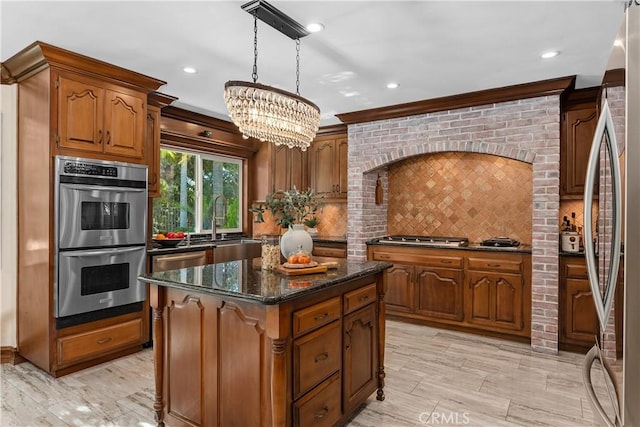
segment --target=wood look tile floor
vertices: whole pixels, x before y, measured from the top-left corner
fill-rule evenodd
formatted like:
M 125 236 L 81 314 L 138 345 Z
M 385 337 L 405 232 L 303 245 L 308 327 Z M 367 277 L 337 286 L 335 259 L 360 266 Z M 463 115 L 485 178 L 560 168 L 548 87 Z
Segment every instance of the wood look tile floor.
M 528 345 L 468 334 L 387 320 L 385 401 L 380 402 L 371 397 L 366 405 L 348 425 L 354 427 L 372 426 L 379 427 L 462 425 L 471 426 L 594 426 L 591 410 L 583 389 L 581 371 L 583 356 L 575 353 L 560 352 L 557 356 L 533 352 Z M 145 427 L 155 425 L 152 408 L 154 390 L 152 350 L 148 350 L 56 379 L 51 377 L 29 363 L 14 366 L 3 363 L 0 373 L 1 400 L 0 426 L 130 426 Z M 604 389 L 603 382 L 596 384 L 600 394 Z M 621 372 L 621 362 L 614 364 L 616 372 Z

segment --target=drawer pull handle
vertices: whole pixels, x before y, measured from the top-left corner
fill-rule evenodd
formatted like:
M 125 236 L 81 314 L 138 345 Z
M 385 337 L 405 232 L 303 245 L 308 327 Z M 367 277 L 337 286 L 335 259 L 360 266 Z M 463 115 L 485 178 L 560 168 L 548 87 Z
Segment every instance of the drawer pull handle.
M 363 302 L 369 299 L 369 295 L 364 295 L 360 297 L 359 300 L 361 302 Z
M 388 255 L 379 254 L 378 257 L 381 259 L 390 259 L 390 256 Z
M 325 313 L 319 316 L 316 316 L 314 319 L 316 322 L 321 321 L 325 319 L 329 316 L 329 313 Z
M 327 352 L 323 352 L 315 357 L 314 362 L 317 363 L 324 360 L 328 359 L 329 356 Z
M 440 260 L 441 263 L 446 264 L 451 264 L 452 262 L 452 260 Z
M 490 267 L 499 267 L 502 265 L 493 263 L 491 263 L 486 264 Z
M 318 420 L 324 418 L 327 414 L 329 410 L 330 409 L 326 406 L 324 406 L 324 408 L 314 414 L 314 419 Z
M 105 344 L 111 341 L 112 339 L 111 337 L 108 337 L 104 338 L 97 340 L 97 344 Z

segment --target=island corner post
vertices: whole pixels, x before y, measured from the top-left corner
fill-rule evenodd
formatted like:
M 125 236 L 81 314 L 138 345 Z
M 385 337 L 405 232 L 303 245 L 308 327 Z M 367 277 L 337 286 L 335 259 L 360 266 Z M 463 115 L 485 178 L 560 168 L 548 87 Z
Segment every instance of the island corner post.
M 154 409 L 157 425 L 164 426 L 165 419 L 173 426 L 211 425 L 318 426 L 340 425 L 348 421 L 375 391 L 377 400 L 384 400 L 384 345 L 385 339 L 384 292 L 386 263 L 366 262 L 372 268 L 355 274 L 334 274 L 330 286 L 322 286 L 318 289 L 305 289 L 281 301 L 257 301 L 222 293 L 206 287 L 173 286 L 172 282 L 162 282 L 162 273 L 140 278 L 150 283 L 150 304 L 153 311 L 153 325 L 155 376 L 155 390 Z M 214 265 L 192 268 L 206 270 Z M 277 283 L 285 283 L 285 278 L 279 278 Z

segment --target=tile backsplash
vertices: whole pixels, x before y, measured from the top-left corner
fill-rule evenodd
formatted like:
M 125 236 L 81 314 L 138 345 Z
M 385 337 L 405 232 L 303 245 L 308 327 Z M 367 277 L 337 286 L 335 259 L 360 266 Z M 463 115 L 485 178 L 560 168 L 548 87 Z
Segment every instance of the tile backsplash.
M 507 236 L 528 244 L 532 242 L 532 168 L 530 164 L 493 155 L 461 152 L 446 152 L 410 158 L 389 167 L 389 181 L 388 234 L 397 234 L 451 236 L 467 237 L 473 242 L 497 236 Z
M 342 236 L 346 235 L 347 223 L 347 205 L 344 203 L 327 203 L 318 211 L 317 215 L 320 221 L 317 227 L 319 236 Z M 265 222 L 261 223 L 253 222 L 253 236 L 258 237 L 264 235 L 269 235 L 280 234 L 281 231 L 271 217 L 270 213 L 267 211 L 264 215 Z

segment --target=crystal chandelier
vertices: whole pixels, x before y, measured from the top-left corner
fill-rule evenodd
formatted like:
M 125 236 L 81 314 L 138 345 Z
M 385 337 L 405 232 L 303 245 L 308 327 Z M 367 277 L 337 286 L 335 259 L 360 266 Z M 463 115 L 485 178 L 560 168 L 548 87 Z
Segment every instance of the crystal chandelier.
M 253 1 L 241 7 L 254 15 L 254 49 L 253 82 L 237 81 L 228 81 L 225 85 L 224 97 L 231 118 L 245 138 L 252 137 L 279 145 L 285 145 L 290 148 L 296 147 L 306 151 L 317 132 L 320 120 L 320 110 L 316 105 L 299 95 L 299 61 L 300 37 L 309 35 L 302 26 L 272 6 L 263 1 Z M 257 21 L 258 17 L 296 41 L 296 94 L 273 87 L 257 83 Z

